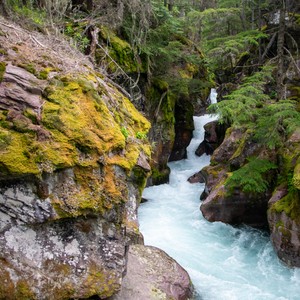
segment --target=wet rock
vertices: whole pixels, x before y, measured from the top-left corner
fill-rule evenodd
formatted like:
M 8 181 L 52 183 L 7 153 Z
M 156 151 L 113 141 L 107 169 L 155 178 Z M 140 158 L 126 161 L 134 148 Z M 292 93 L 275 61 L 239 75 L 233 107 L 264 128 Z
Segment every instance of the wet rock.
M 191 183 L 204 183 L 205 181 L 203 174 L 202 175 L 201 171 L 198 172 L 189 177 L 188 180 Z
M 255 195 L 251 196 L 245 194 L 238 190 L 233 194 L 228 195 L 222 182 L 224 183 L 224 179 L 220 179 L 220 185 L 212 190 L 203 202 L 200 209 L 205 219 L 211 222 L 219 221 L 234 225 L 242 224 L 243 223 L 256 228 L 265 228 L 267 225 L 267 221 L 266 214 L 269 194 L 264 194 L 259 196 Z
M 193 120 L 193 115 L 194 109 L 192 104 L 189 100 L 184 97 L 182 97 L 177 100 L 175 107 L 175 121 L 176 119 L 175 128 L 175 138 L 173 148 L 168 161 L 176 161 L 187 158 L 187 148 L 192 138 L 193 134 L 194 127 Z
M 276 253 L 281 260 L 288 265 L 294 267 L 300 267 L 300 224 L 299 220 L 295 219 L 295 220 L 289 216 L 283 211 L 278 213 L 275 209 L 270 208 L 268 211 L 268 219 L 271 235 L 271 240 Z
M 233 225 L 244 223 L 257 228 L 262 228 L 267 226 L 267 212 L 268 202 L 272 193 L 272 181 L 276 175 L 274 171 L 264 175 L 269 184 L 269 188 L 263 193 L 250 192 L 245 193 L 239 185 L 230 190 L 225 187 L 226 181 L 232 172 L 242 167 L 248 162 L 247 158 L 252 156 L 273 161 L 276 159 L 275 151 L 267 150 L 262 146 L 251 141 L 250 134 L 246 131 L 238 129 L 232 130 L 227 130 L 226 136 L 221 146 L 216 149 L 211 159 L 213 165 L 206 167 L 201 171 L 206 183 L 205 189 L 201 196 L 201 200 L 204 200 L 200 208 L 203 215 L 206 219 L 212 222 L 219 221 Z
M 204 154 L 211 155 L 213 154 L 215 149 L 223 142 L 225 134 L 225 126 L 218 123 L 218 121 L 214 121 L 207 123 L 204 127 L 205 130 L 204 139 L 200 144 L 194 153 L 198 156 L 200 156 Z
M 127 266 L 127 272 L 123 280 L 120 292 L 109 300 L 123 300 L 127 299 L 134 300 L 166 299 L 182 300 L 189 299 L 192 295 L 193 290 L 190 279 L 188 274 L 175 260 L 170 257 L 163 251 L 157 248 L 151 246 L 135 245 L 129 246 Z

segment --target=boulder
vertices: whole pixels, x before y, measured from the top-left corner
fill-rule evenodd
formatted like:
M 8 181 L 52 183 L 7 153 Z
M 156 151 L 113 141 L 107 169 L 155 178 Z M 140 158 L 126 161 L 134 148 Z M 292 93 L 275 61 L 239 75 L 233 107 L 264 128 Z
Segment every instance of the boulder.
M 180 300 L 191 299 L 193 292 L 193 290 L 190 278 L 187 272 L 173 259 L 163 251 L 155 247 L 140 245 L 131 245 L 129 248 L 127 262 L 127 272 L 123 280 L 120 292 L 109 300 L 142 300 L 158 299 L 165 300 L 169 299 Z
M 200 144 L 194 153 L 198 156 L 200 156 L 204 154 L 211 155 L 213 154 L 215 149 L 223 142 L 225 134 L 225 126 L 218 123 L 218 121 L 214 121 L 207 123 L 204 127 L 205 132 L 204 135 L 204 139 Z
M 294 220 L 288 215 L 284 211 L 279 213 L 272 209 L 269 209 L 268 214 L 268 219 L 271 235 L 271 240 L 275 251 L 280 259 L 289 266 L 294 267 L 300 267 L 300 224 L 299 220 Z
M 222 178 L 219 185 L 212 190 L 208 195 L 201 205 L 200 209 L 205 219 L 211 222 L 220 221 L 225 223 L 234 225 L 245 224 L 257 228 L 265 228 L 267 225 L 267 219 L 266 215 L 268 200 L 270 194 L 254 195 L 245 194 L 238 190 L 236 190 L 234 194 L 228 194 L 222 182 L 224 183 L 224 178 Z
M 299 200 L 296 194 L 289 192 L 286 186 L 280 186 L 273 194 L 269 201 L 268 219 L 271 236 L 271 240 L 275 251 L 280 259 L 289 266 L 300 267 L 300 224 L 299 213 L 300 211 Z
M 204 201 L 200 208 L 203 215 L 207 220 L 212 222 L 219 221 L 226 223 L 235 225 L 243 223 L 258 228 L 263 228 L 267 226 L 267 215 L 268 201 L 272 193 L 272 184 L 264 193 L 250 192 L 245 193 L 240 186 L 236 186 L 232 189 L 228 190 L 225 185 L 228 178 L 234 171 L 245 165 L 248 157 L 255 156 L 262 159 L 274 160 L 276 156 L 271 150 L 266 151 L 265 148 L 251 141 L 250 133 L 241 129 L 228 129 L 224 140 L 220 146 L 214 152 L 211 159 L 213 165 L 208 166 L 200 171 L 203 176 L 206 184 L 200 199 Z M 273 171 L 264 174 L 268 183 L 271 183 L 275 175 Z
M 188 180 L 191 183 L 204 183 L 205 181 L 204 177 L 201 171 L 198 172 L 189 177 Z

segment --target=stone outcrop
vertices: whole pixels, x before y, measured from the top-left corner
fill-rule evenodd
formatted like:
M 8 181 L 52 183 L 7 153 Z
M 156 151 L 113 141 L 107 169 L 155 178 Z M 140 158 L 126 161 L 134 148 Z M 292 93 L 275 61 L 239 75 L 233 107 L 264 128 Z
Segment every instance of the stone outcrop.
M 189 177 L 188 180 L 191 183 L 204 183 L 205 181 L 204 175 L 203 175 L 201 171 L 198 172 Z
M 204 128 L 205 132 L 204 135 L 204 139 L 200 144 L 196 150 L 195 153 L 198 157 L 204 154 L 211 155 L 212 155 L 215 149 L 220 146 L 220 145 L 223 141 L 225 134 L 226 129 L 224 125 L 219 124 L 218 121 L 213 121 L 206 124 L 205 124 Z
M 128 255 L 127 272 L 124 278 L 120 292 L 116 296 L 112 296 L 111 300 L 123 300 L 128 299 L 132 300 L 149 299 L 168 299 L 181 300 L 190 299 L 193 293 L 193 289 L 191 283 L 188 273 L 174 260 L 161 250 L 155 247 L 139 245 L 131 245 L 129 248 Z
M 281 183 L 275 190 L 269 201 L 268 219 L 272 242 L 275 250 L 280 259 L 290 266 L 300 267 L 300 197 L 299 193 L 300 187 L 300 166 L 299 162 L 300 144 L 300 131 L 296 130 L 290 137 L 286 144 L 286 147 L 281 154 L 282 165 L 281 166 L 283 174 L 290 174 L 286 177 L 286 181 Z
M 187 158 L 187 148 L 193 136 L 194 125 L 193 122 L 193 115 L 194 109 L 193 104 L 189 100 L 184 98 L 185 97 L 180 97 L 177 101 L 175 107 L 175 138 L 174 143 L 171 154 L 170 153 L 169 161 L 175 161 Z
M 94 71 L 90 62 L 62 41 L 54 43 L 50 38 L 37 33 L 33 39 L 32 34 L 15 25 L 1 26 L 0 44 L 1 50 L 0 60 L 1 68 L 0 97 L 0 280 L 0 299 L 82 299 L 96 296 L 103 299 L 113 295 L 120 289 L 123 276 L 126 270 L 126 250 L 129 244 L 142 243 L 143 239 L 138 229 L 137 207 L 150 170 L 150 145 L 145 137 L 151 125 L 134 107 L 131 102 L 101 75 Z M 1 20 L 1 24 L 7 24 L 6 20 Z
M 248 157 L 255 156 L 264 159 L 274 160 L 274 154 L 272 152 L 266 152 L 263 147 L 253 144 L 249 139 L 248 133 L 241 130 L 235 130 L 229 129 L 223 142 L 220 147 L 215 150 L 211 160 L 213 164 L 201 170 L 201 174 L 204 178 L 206 184 L 205 189 L 200 199 L 204 200 L 201 206 L 201 211 L 204 217 L 211 222 L 220 221 L 231 224 L 237 224 L 244 223 L 259 228 L 267 226 L 267 213 L 268 201 L 271 196 L 272 186 L 264 192 L 257 193 L 255 192 L 244 192 L 241 186 L 235 186 L 233 190 L 228 188 L 226 185 L 233 171 L 245 165 Z M 275 175 L 271 172 L 266 175 L 271 183 Z

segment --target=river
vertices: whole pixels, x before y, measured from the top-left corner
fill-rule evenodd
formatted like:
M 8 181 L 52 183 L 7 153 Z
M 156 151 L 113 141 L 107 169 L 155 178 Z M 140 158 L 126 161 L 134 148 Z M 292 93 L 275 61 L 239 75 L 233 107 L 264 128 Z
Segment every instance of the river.
M 194 153 L 196 148 L 203 139 L 204 133 L 203 125 L 216 118 L 214 116 L 207 115 L 200 117 L 194 117 L 195 129 L 193 138 L 188 148 L 188 158 L 180 161 L 168 163 L 171 170 L 170 180 L 168 184 L 149 187 L 144 190 L 143 195 L 148 201 L 140 205 L 139 214 L 140 229 L 145 238 L 145 244 L 161 248 L 176 260 L 187 270 L 198 293 L 197 299 L 212 300 L 300 300 L 300 269 L 291 269 L 282 264 L 277 257 L 272 247 L 268 233 L 245 226 L 235 227 L 218 222 L 210 223 L 204 219 L 199 209 L 200 203 L 200 195 L 204 188 L 204 184 L 190 184 L 186 179 L 210 163 L 210 156 L 204 155 L 199 158 Z

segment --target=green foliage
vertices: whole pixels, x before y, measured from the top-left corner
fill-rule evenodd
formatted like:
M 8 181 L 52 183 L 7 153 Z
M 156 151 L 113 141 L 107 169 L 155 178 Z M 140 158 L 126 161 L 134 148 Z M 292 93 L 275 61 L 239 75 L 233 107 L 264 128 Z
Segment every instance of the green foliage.
M 31 20 L 35 25 L 42 26 L 45 24 L 47 18 L 46 13 L 45 11 L 34 7 L 30 4 L 27 6 L 20 3 L 22 1 L 11 1 L 12 9 L 14 13 L 24 18 Z
M 213 113 L 217 113 L 219 116 L 219 122 L 238 127 L 242 125 L 246 125 L 250 127 L 256 126 L 254 122 L 259 116 L 259 110 L 269 99 L 268 95 L 264 94 L 264 87 L 266 82 L 270 81 L 272 68 L 265 67 L 260 71 L 245 79 L 242 85 L 236 90 L 224 98 L 224 101 L 214 104 L 209 107 L 209 112 Z
M 229 67 L 233 67 L 236 65 L 243 53 L 247 52 L 254 46 L 258 46 L 259 42 L 258 41 L 263 38 L 266 38 L 268 35 L 258 30 L 250 30 L 241 32 L 235 35 L 226 35 L 212 39 L 206 41 L 205 46 L 205 51 L 207 55 L 207 60 L 210 66 L 213 70 L 218 69 Z
M 294 101 L 284 100 L 280 100 L 280 101 L 269 104 L 260 109 L 260 113 L 257 119 L 254 137 L 258 142 L 267 144 L 270 149 L 273 149 L 281 145 L 284 139 L 297 128 L 300 128 L 300 113 L 295 110 L 296 102 Z
M 270 170 L 277 169 L 276 165 L 267 160 L 255 158 L 251 158 L 253 159 L 249 159 L 249 162 L 241 168 L 233 172 L 231 176 L 226 180 L 225 185 L 228 190 L 232 192 L 234 188 L 240 188 L 243 192 L 248 193 L 262 193 L 266 191 L 270 183 L 266 179 L 264 175 Z
M 0 151 L 5 150 L 7 147 L 11 142 L 12 137 L 5 131 L 0 131 Z
M 236 127 L 244 127 L 252 130 L 255 141 L 266 145 L 271 149 L 281 146 L 289 134 L 291 134 L 296 128 L 300 126 L 300 114 L 296 109 L 297 102 L 290 100 L 281 100 L 276 102 L 268 95 L 264 91 L 266 84 L 271 82 L 272 78 L 271 74 L 272 68 L 266 67 L 260 71 L 245 79 L 242 85 L 236 90 L 224 98 L 225 100 L 210 106 L 209 111 L 213 113 L 218 113 L 220 122 Z
M 279 213 L 283 212 L 292 219 L 299 222 L 300 220 L 300 202 L 299 191 L 295 190 L 292 191 L 288 191 L 290 192 L 284 197 L 275 203 L 275 204 L 270 208 L 278 213 Z
M 86 50 L 90 43 L 90 41 L 86 35 L 85 34 L 85 24 L 75 24 L 70 22 L 66 24 L 64 32 L 68 37 L 72 38 L 72 40 L 76 47 L 82 52 L 83 52 Z

